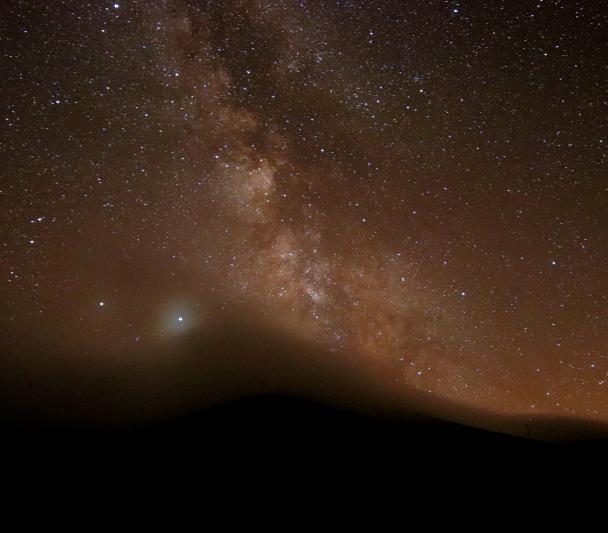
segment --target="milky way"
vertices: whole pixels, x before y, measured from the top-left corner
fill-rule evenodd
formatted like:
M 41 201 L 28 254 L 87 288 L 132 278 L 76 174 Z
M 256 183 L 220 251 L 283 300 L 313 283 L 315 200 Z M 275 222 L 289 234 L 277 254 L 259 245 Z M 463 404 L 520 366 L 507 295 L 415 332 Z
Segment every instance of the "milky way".
M 391 381 L 451 400 L 508 413 L 560 413 L 608 420 L 608 177 L 606 171 L 606 8 L 598 1 L 409 1 L 129 0 L 106 2 L 15 0 L 2 6 L 2 161 L 0 188 L 0 323 L 5 341 L 16 347 L 33 334 L 87 354 L 126 353 L 208 327 L 216 313 L 231 308 L 247 309 L 281 331 L 387 369 Z

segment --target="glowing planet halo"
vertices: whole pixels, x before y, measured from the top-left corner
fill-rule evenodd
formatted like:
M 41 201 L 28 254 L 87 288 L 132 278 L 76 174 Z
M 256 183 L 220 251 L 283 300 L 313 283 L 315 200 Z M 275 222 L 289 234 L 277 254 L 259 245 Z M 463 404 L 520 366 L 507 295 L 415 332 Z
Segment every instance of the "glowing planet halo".
M 160 337 L 171 339 L 177 336 L 183 336 L 193 331 L 204 329 L 205 325 L 204 314 L 199 303 L 195 302 L 193 298 L 188 299 L 182 298 L 164 303 L 158 320 L 157 333 Z

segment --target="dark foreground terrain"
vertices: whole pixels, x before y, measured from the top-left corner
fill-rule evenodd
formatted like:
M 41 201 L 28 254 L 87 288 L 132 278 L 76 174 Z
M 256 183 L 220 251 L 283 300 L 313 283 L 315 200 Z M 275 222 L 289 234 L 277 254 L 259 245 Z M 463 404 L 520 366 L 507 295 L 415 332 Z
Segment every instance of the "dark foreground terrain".
M 515 462 L 535 468 L 541 464 L 548 466 L 560 455 L 572 451 L 583 456 L 589 451 L 608 449 L 607 442 L 602 440 L 583 440 L 568 444 L 549 443 L 482 430 L 427 417 L 413 415 L 407 419 L 391 419 L 357 414 L 313 402 L 282 396 L 256 396 L 205 409 L 192 415 L 135 429 L 110 432 L 76 427 L 20 422 L 4 423 L 2 438 L 4 457 L 13 457 L 17 461 L 53 463 L 62 470 L 62 464 L 81 465 L 86 470 L 89 464 L 137 465 L 151 472 L 168 465 L 177 471 L 188 471 L 196 466 L 207 472 L 229 469 L 253 468 L 260 472 L 342 472 L 352 475 L 413 473 L 423 471 L 428 467 L 457 466 L 465 470 Z

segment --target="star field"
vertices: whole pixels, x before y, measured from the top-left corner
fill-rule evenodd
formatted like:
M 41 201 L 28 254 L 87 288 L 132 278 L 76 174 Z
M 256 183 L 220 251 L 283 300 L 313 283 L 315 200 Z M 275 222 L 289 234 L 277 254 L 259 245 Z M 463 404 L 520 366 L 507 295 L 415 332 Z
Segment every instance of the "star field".
M 593 0 L 480 1 L 128 0 L 109 2 L 15 0 L 0 7 L 2 122 L 0 192 L 0 327 L 3 341 L 17 348 L 33 335 L 88 354 L 125 353 L 168 342 L 197 329 L 204 331 L 218 312 L 242 308 L 288 334 L 387 369 L 393 382 L 465 404 L 508 413 L 553 413 L 608 420 L 608 219 L 606 55 L 608 9 Z

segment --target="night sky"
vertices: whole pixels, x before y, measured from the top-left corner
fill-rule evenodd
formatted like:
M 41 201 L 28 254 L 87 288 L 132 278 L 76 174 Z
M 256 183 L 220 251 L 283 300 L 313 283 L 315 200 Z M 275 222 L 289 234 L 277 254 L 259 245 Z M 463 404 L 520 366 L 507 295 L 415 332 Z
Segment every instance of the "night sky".
M 99 0 L 9 0 L 0 7 L 1 74 L 0 197 L 0 338 L 14 365 L 69 367 L 77 359 L 94 373 L 106 357 L 123 359 L 163 347 L 169 355 L 185 335 L 211 333 L 220 315 L 250 317 L 294 339 L 322 347 L 325 357 L 349 357 L 370 368 L 382 368 L 388 385 L 499 413 L 569 415 L 608 421 L 608 234 L 607 113 L 608 7 L 599 0 L 385 1 L 307 0 Z M 51 360 L 34 346 L 53 346 L 65 355 Z

